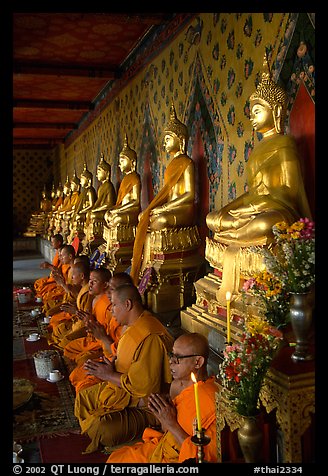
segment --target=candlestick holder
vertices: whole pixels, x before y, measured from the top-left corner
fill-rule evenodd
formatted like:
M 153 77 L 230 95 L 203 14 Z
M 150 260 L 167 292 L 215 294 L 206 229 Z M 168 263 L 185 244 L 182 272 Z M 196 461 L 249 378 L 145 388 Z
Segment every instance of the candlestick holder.
M 227 347 L 227 345 L 231 346 L 232 345 L 232 341 L 227 342 L 226 340 L 225 344 Z
M 191 441 L 196 445 L 197 445 L 197 463 L 204 463 L 204 446 L 208 445 L 210 443 L 211 439 L 211 438 L 206 435 L 205 434 L 205 429 L 202 428 L 201 430 L 196 430 L 196 434 L 191 437 Z

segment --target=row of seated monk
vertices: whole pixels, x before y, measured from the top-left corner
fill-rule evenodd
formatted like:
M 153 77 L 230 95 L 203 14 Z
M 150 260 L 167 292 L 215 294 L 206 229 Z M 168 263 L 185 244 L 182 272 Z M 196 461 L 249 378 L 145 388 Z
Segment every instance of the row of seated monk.
M 56 251 L 52 263 L 43 262 L 40 267 L 50 269 L 50 276 L 37 279 L 34 283 L 35 296 L 42 298 L 42 310 L 50 319 L 47 332 L 48 345 L 60 351 L 70 366 L 69 380 L 75 391 L 74 413 L 80 425 L 81 433 L 89 436 L 90 442 L 84 452 L 108 451 L 107 463 L 117 462 L 138 463 L 156 463 L 199 462 L 197 446 L 193 441 L 197 426 L 193 373 L 198 382 L 201 422 L 201 427 L 211 440 L 204 448 L 204 457 L 206 462 L 217 462 L 215 399 L 217 385 L 215 375 L 208 375 L 207 366 L 209 351 L 208 341 L 203 335 L 195 333 L 182 333 L 175 339 L 157 317 L 143 306 L 141 296 L 130 275 L 124 272 L 112 274 L 104 267 L 90 268 L 89 256 L 76 254 L 73 245 L 64 244 L 62 234 L 52 236 L 51 242 Z
M 81 193 L 77 193 L 78 181 L 75 174 L 71 184 L 71 193 L 59 207 L 52 210 L 47 215 L 48 223 L 46 227 L 50 233 L 56 231 L 55 221 L 64 222 L 69 229 L 69 241 L 82 229 L 85 236 L 91 239 L 97 233 L 102 233 L 102 227 L 135 226 L 131 274 L 136 284 L 138 279 L 144 251 L 147 241 L 147 232 L 195 226 L 197 221 L 195 210 L 196 191 L 195 182 L 195 163 L 187 154 L 188 129 L 177 117 L 173 102 L 170 111 L 170 120 L 164 128 L 164 147 L 171 160 L 165 170 L 163 187 L 143 211 L 140 207 L 140 177 L 136 170 L 136 152 L 128 146 L 127 136 L 119 160 L 120 169 L 125 174 L 115 198 L 115 189 L 110 181 L 110 165 L 105 162 L 102 155 L 97 171 L 98 180 L 102 181 L 97 194 L 92 185 L 92 175 L 85 166 L 81 176 Z M 250 97 L 250 120 L 254 129 L 262 138 L 254 148 L 246 164 L 247 176 L 247 191 L 217 211 L 210 211 L 205 220 L 213 240 L 226 245 L 249 247 L 256 245 L 268 245 L 274 241 L 272 227 L 278 222 L 284 221 L 290 224 L 302 217 L 312 218 L 304 186 L 300 162 L 294 138 L 284 134 L 287 99 L 285 91 L 273 81 L 268 62 L 265 55 L 262 77 L 255 91 Z M 75 206 L 73 197 L 78 196 Z M 66 183 L 66 192 L 70 189 Z

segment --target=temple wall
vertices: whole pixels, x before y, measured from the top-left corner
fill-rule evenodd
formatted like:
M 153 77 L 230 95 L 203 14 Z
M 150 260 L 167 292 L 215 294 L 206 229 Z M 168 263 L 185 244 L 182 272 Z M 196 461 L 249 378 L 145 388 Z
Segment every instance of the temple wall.
M 96 169 L 101 152 L 112 166 L 112 181 L 117 189 L 121 178 L 118 166 L 118 157 L 123 145 L 124 134 L 128 133 L 129 145 L 136 150 L 138 157 L 137 169 L 141 176 L 144 189 L 142 196 L 142 208 L 146 207 L 154 194 L 160 189 L 168 160 L 162 146 L 162 136 L 163 128 L 169 119 L 170 104 L 173 99 L 179 119 L 188 125 L 190 136 L 187 153 L 193 158 L 195 137 L 200 138 L 206 166 L 207 176 L 203 186 L 207 186 L 208 210 L 219 209 L 245 191 L 247 185 L 245 166 L 254 144 L 259 138 L 253 134 L 249 118 L 249 105 L 248 98 L 255 89 L 260 77 L 264 52 L 269 54 L 275 81 L 279 80 L 291 95 L 290 112 L 300 84 L 304 84 L 312 102 L 314 102 L 314 73 L 309 66 L 314 65 L 314 28 L 312 14 L 270 13 L 201 13 L 195 15 L 173 38 L 159 37 L 153 40 L 158 46 L 150 61 L 134 75 L 129 76 L 125 84 L 122 79 L 118 87 L 103 98 L 101 105 L 68 139 L 65 145 L 56 148 L 53 172 L 55 183 L 64 182 L 67 175 L 71 178 L 75 170 L 79 177 L 85 162 L 94 176 L 94 188 L 98 188 Z M 306 60 L 297 54 L 301 37 L 311 46 Z M 288 115 L 286 127 L 289 132 Z M 44 186 L 40 183 L 40 192 Z M 32 166 L 30 173 L 35 173 Z

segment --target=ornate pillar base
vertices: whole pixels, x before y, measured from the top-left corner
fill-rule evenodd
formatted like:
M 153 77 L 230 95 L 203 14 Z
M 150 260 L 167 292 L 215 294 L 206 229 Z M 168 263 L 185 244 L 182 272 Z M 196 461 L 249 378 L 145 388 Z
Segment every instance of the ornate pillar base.
M 308 362 L 296 363 L 292 361 L 291 356 L 293 348 L 287 346 L 282 348 L 273 362 L 269 370 L 260 394 L 260 398 L 263 405 L 268 413 L 276 408 L 276 421 L 282 432 L 283 436 L 283 459 L 282 463 L 292 463 L 313 462 L 311 461 L 303 461 L 302 454 L 302 436 L 312 423 L 311 414 L 315 413 L 315 366 L 314 361 Z
M 230 291 L 232 295 L 231 304 L 231 314 L 230 325 L 232 342 L 239 342 L 243 331 L 242 322 L 249 314 L 261 315 L 261 311 L 252 304 L 251 300 L 243 301 L 240 291 L 245 280 L 259 272 L 263 267 L 263 261 L 258 254 L 245 247 L 231 247 L 207 238 L 206 243 L 205 257 L 214 270 L 195 282 L 196 298 L 196 303 L 181 312 L 181 328 L 189 332 L 198 332 L 206 336 L 209 341 L 212 350 L 222 355 L 227 337 L 227 326 L 226 291 Z
M 191 304 L 195 300 L 194 293 L 194 283 L 204 261 L 198 253 L 198 249 L 200 242 L 199 232 L 197 226 L 190 227 L 176 228 L 158 231 L 152 231 L 148 233 L 147 238 L 149 245 L 149 256 L 144 262 L 148 261 L 147 265 L 152 267 L 154 271 L 147 289 L 147 306 L 155 313 L 161 314 L 181 309 Z

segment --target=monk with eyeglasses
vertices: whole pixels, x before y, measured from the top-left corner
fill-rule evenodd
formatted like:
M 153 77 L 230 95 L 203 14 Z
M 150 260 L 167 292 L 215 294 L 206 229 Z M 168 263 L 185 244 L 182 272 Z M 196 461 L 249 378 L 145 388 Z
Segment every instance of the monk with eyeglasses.
M 198 390 L 200 406 L 201 424 L 206 436 L 210 437 L 210 443 L 204 447 L 205 457 L 205 462 L 217 462 L 215 396 L 217 389 L 214 376 L 209 377 L 207 373 L 207 363 L 209 352 L 209 347 L 207 339 L 203 335 L 196 333 L 181 335 L 175 340 L 172 351 L 169 355 L 171 373 L 173 380 L 170 386 L 169 395 L 157 394 L 151 394 L 148 399 L 148 408 L 156 418 L 159 427 L 146 428 L 142 436 L 142 441 L 130 446 L 125 446 L 113 451 L 106 462 L 111 463 L 181 463 L 188 460 L 196 460 L 197 447 L 190 439 L 195 432 L 196 422 L 196 413 L 194 389 L 191 373 L 193 372 L 198 382 Z

